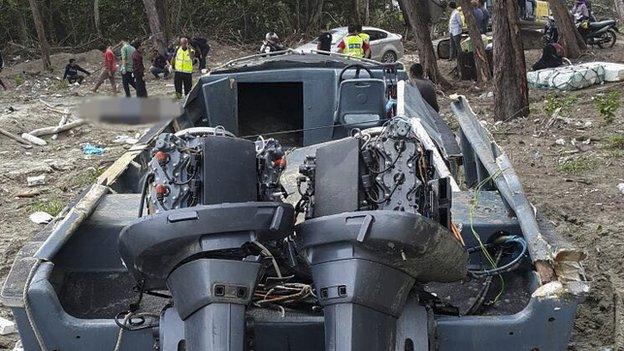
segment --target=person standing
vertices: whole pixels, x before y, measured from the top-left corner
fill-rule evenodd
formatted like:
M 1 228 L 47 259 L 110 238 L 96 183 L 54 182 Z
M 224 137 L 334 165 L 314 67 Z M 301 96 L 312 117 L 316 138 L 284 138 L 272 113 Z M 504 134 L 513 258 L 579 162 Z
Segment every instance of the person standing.
M 107 79 L 110 81 L 112 89 L 114 95 L 116 95 L 118 92 L 115 80 L 116 64 L 116 59 L 111 47 L 110 45 L 104 48 L 102 73 L 101 73 L 95 86 L 92 90 L 95 94 L 103 82 Z
M 481 34 L 484 34 L 482 27 L 484 18 L 484 14 L 479 4 L 478 0 L 471 0 L 471 5 L 474 17 L 475 17 L 475 21 L 479 30 Z
M 179 100 L 182 96 L 183 89 L 184 87 L 184 95 L 188 95 L 192 87 L 193 60 L 195 55 L 194 50 L 189 45 L 188 40 L 185 36 L 180 39 L 180 45 L 176 52 L 175 56 L 172 61 L 172 65 L 174 70 L 174 83 L 176 96 Z
M 135 49 L 132 55 L 133 70 L 133 74 L 135 82 L 135 86 L 136 92 L 138 97 L 146 98 L 148 96 L 145 82 L 144 78 L 144 74 L 145 68 L 144 68 L 142 51 L 141 44 L 142 44 L 140 40 L 136 40 L 132 45 Z
M 63 80 L 67 79 L 67 81 L 71 84 L 77 83 L 81 85 L 84 80 L 84 76 L 78 74 L 79 71 L 88 75 L 92 74 L 81 67 L 77 63 L 76 65 L 76 60 L 72 58 L 69 61 L 68 65 L 66 65 Z
M 370 59 L 372 55 L 372 51 L 370 48 L 370 35 L 363 31 L 363 28 L 361 24 L 357 24 L 359 36 L 364 40 L 364 41 L 369 48 L 369 50 L 365 52 L 365 57 Z
M 332 35 L 329 31 L 325 31 L 318 36 L 316 42 L 317 40 L 317 49 L 318 51 L 331 52 L 332 36 Z
M 575 0 L 575 2 L 572 9 L 572 13 L 577 23 L 585 20 L 589 20 L 590 16 L 588 5 L 586 0 Z
M 4 63 L 1 51 L 0 52 L 0 73 L 1 73 L 4 67 Z M 0 87 L 1 85 L 6 92 L 7 88 L 1 78 L 0 79 Z
M 348 35 L 344 37 L 338 45 L 338 53 L 357 58 L 364 58 L 366 53 L 370 50 L 368 45 L 360 35 L 358 29 L 357 25 L 348 25 Z
M 485 1 L 486 0 L 479 0 L 478 3 L 478 7 L 481 9 L 483 16 L 481 23 L 479 24 L 479 28 L 482 34 L 486 34 L 488 30 L 489 21 L 490 19 L 490 15 L 489 11 L 486 6 Z
M 200 71 L 205 69 L 206 67 L 207 56 L 210 51 L 210 46 L 206 38 L 202 37 L 198 37 L 196 36 L 190 40 L 190 44 L 194 51 L 196 56 L 195 57 L 198 61 L 198 67 Z
M 410 68 L 410 82 L 413 86 L 417 87 L 421 95 L 426 102 L 437 112 L 439 112 L 439 106 L 437 100 L 436 89 L 434 84 L 428 79 L 424 77 L 424 71 L 422 65 L 419 63 L 414 63 Z
M 135 49 L 125 38 L 122 42 L 121 55 L 121 67 L 122 83 L 126 98 L 127 97 L 131 97 L 130 86 L 132 86 L 136 91 L 136 86 L 134 81 L 133 72 L 133 63 L 132 56 L 135 50 Z
M 526 0 L 518 0 L 518 7 L 519 15 L 518 17 L 522 19 L 525 19 L 526 11 Z
M 451 1 L 449 4 L 449 6 L 452 10 L 449 20 L 450 47 L 450 60 L 455 60 L 458 56 L 460 48 L 461 35 L 463 31 L 462 21 L 460 13 L 455 2 Z

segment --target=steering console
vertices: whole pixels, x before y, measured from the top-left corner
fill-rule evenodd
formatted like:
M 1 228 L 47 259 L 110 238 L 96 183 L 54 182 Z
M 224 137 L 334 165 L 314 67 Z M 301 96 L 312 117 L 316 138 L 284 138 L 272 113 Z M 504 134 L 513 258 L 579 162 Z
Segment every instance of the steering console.
M 360 71 L 362 70 L 366 71 L 369 76 L 369 78 L 373 78 L 373 76 L 372 72 L 369 68 L 364 66 L 360 64 L 351 64 L 342 69 L 339 76 L 339 83 L 340 83 L 345 80 L 344 75 L 347 71 L 355 69 L 355 74 L 354 78 L 359 80 L 360 76 Z

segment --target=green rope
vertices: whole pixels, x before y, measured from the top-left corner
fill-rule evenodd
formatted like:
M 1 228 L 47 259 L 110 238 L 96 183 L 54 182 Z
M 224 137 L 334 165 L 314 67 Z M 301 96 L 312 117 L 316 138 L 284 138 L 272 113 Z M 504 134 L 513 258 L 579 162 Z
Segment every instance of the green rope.
M 479 182 L 475 188 L 473 193 L 473 197 L 469 211 L 469 220 L 471 232 L 478 243 L 481 249 L 489 264 L 491 265 L 492 269 L 496 269 L 497 265 L 496 260 L 492 257 L 483 243 L 479 235 L 474 228 L 474 217 L 477 206 L 478 207 L 481 190 L 488 182 L 497 178 L 504 173 L 504 169 L 500 169 L 488 177 Z M 503 294 L 505 289 L 505 283 L 504 279 L 501 274 L 497 274 L 501 282 L 501 288 L 499 292 L 493 301 L 493 304 L 497 302 Z

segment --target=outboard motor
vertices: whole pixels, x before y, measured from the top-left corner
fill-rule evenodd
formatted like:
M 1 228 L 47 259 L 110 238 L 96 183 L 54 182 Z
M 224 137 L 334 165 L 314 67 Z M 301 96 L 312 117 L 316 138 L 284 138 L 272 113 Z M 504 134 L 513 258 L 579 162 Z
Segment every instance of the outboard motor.
M 403 310 L 407 298 L 415 285 L 427 282 L 450 282 L 459 280 L 466 276 L 468 257 L 467 252 L 450 230 L 452 225 L 450 216 L 451 192 L 448 178 L 437 178 L 430 154 L 416 136 L 408 120 L 394 118 L 384 125 L 378 135 L 364 134 L 330 143 L 317 149 L 315 157 L 308 157 L 300 169 L 299 185 L 307 184 L 305 191 L 300 188 L 305 203 L 297 207 L 305 210 L 307 219 L 295 228 L 311 270 L 319 302 L 324 307 L 325 323 L 325 351 L 395 350 L 396 323 Z
M 148 215 L 122 230 L 119 239 L 119 249 L 123 261 L 138 283 L 142 291 L 169 290 L 177 313 L 184 323 L 185 349 L 190 351 L 199 350 L 243 350 L 245 341 L 245 311 L 252 299 L 257 282 L 263 269 L 263 255 L 266 251 L 266 246 L 291 234 L 293 230 L 294 210 L 292 206 L 281 202 L 282 190 L 278 176 L 285 169 L 284 153 L 279 143 L 272 139 L 255 144 L 249 141 L 215 133 L 201 136 L 164 134 L 159 137 L 153 150 L 145 183 L 141 209 L 147 201 Z

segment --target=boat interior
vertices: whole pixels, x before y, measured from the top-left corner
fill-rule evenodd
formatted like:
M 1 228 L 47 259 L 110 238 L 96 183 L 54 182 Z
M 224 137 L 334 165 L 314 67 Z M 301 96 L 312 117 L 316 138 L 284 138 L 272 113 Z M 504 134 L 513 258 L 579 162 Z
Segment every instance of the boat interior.
M 54 349 L 62 349 L 61 345 L 77 346 L 99 333 L 109 339 L 93 349 L 110 349 L 118 331 L 114 322 L 119 313 L 138 301 L 137 283 L 121 259 L 118 246 L 120 231 L 137 220 L 141 200 L 142 178 L 148 167 L 153 142 L 159 134 L 197 127 L 217 127 L 254 142 L 260 137 L 278 139 L 286 149 L 287 169 L 282 179 L 289 196 L 284 201 L 296 205 L 300 199 L 294 180 L 306 157 L 318 148 L 368 128 L 380 127 L 397 113 L 397 84 L 408 79 L 402 65 L 387 66 L 364 61 L 356 62 L 317 55 L 292 55 L 284 58 L 268 58 L 235 62 L 199 79 L 185 103 L 182 116 L 174 123 L 156 125 L 139 142 L 145 149 L 135 149 L 126 166 L 108 186 L 114 192 L 103 195 L 88 217 L 67 237 L 55 242 L 48 237 L 55 229 L 52 225 L 37 235 L 21 251 L 2 294 L 3 300 L 15 308 L 17 321 L 27 319 L 22 304 L 22 291 L 32 263 L 29 257 L 48 248 L 53 253 L 36 273 L 34 280 L 48 287 L 32 297 L 33 315 L 53 314 L 56 320 L 38 321 L 41 330 L 55 330 L 56 335 L 47 335 Z M 492 350 L 502 343 L 513 343 L 540 333 L 528 327 L 536 319 L 555 326 L 564 334 L 569 332 L 567 321 L 575 312 L 567 308 L 531 309 L 541 302 L 532 296 L 539 285 L 539 279 L 532 267 L 526 247 L 521 244 L 506 246 L 495 257 L 500 267 L 513 261 L 514 268 L 496 275 L 476 276 L 452 283 L 427 283 L 411 295 L 408 306 L 420 306 L 418 301 L 429 300 L 436 331 L 432 337 L 440 349 L 452 350 L 458 339 L 475 341 L 475 335 L 481 335 L 493 340 L 482 349 Z M 405 84 L 407 113 L 417 114 L 459 186 L 452 191 L 451 221 L 460 233 L 467 249 L 509 237 L 524 237 L 518 219 L 474 154 L 471 145 L 450 129 L 445 121 L 421 99 L 417 89 Z M 300 309 L 279 310 L 252 307 L 246 312 L 249 318 L 248 333 L 254 338 L 254 350 L 323 350 L 323 310 L 305 305 Z M 145 295 L 140 302 L 141 310 L 161 314 L 170 302 L 165 291 L 158 295 Z M 419 350 L 406 326 L 399 323 L 397 350 Z M 175 345 L 169 350 L 183 350 L 183 336 L 169 334 L 161 327 L 159 332 L 160 344 Z M 147 330 L 126 338 L 125 348 L 129 350 L 148 343 L 151 335 Z M 469 267 L 477 269 L 486 267 L 488 258 L 480 250 L 470 251 Z M 542 350 L 559 349 L 560 340 L 535 341 Z M 34 344 L 35 337 L 24 330 L 23 339 Z M 546 221 L 540 221 L 544 231 L 552 231 Z M 89 327 L 77 327 L 79 321 L 89 321 Z M 75 326 L 54 329 L 54 323 Z M 46 300 L 47 308 L 35 304 Z M 465 350 L 478 350 L 474 343 Z M 302 274 L 303 281 L 310 275 Z

